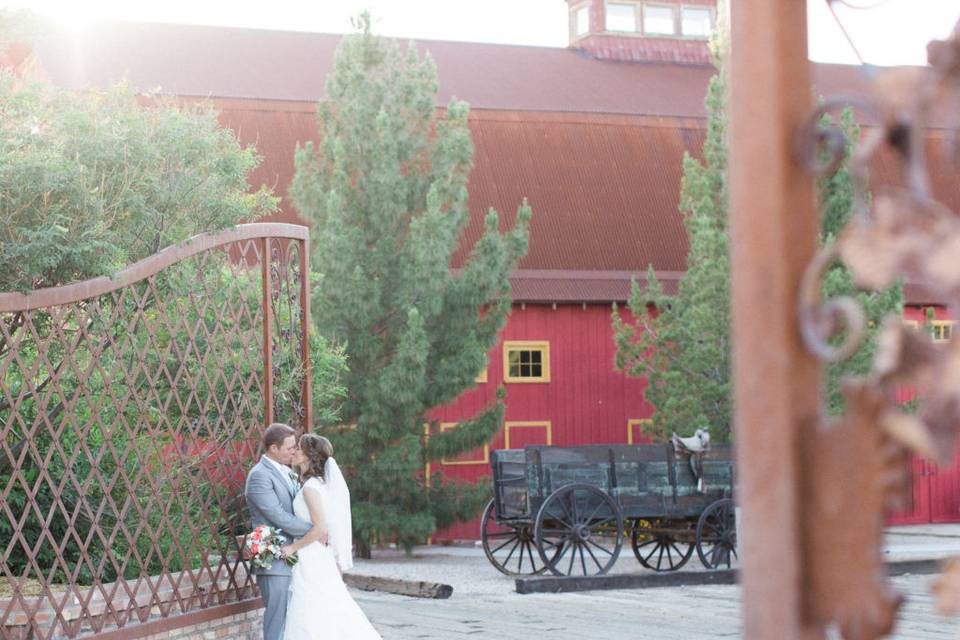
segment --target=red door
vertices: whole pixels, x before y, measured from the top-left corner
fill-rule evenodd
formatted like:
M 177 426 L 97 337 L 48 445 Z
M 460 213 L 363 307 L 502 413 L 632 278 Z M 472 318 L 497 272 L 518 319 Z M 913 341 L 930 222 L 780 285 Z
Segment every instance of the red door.
M 926 524 L 930 522 L 931 514 L 931 485 L 929 478 L 928 463 L 922 458 L 914 457 L 912 461 L 912 473 L 913 477 L 911 494 L 908 504 L 904 510 L 893 514 L 888 519 L 888 524 L 894 525 L 909 524 Z
M 939 467 L 932 463 L 927 463 L 928 473 L 927 477 L 930 488 L 930 521 L 935 523 L 950 522 L 960 522 L 960 467 L 957 463 L 957 455 L 960 451 L 960 446 L 954 452 L 953 463 L 946 467 Z

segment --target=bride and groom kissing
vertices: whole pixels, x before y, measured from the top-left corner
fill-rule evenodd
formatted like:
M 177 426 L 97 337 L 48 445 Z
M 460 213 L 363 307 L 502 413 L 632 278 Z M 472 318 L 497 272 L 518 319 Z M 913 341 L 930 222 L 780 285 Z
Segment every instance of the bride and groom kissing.
M 246 477 L 245 495 L 254 528 L 263 524 L 279 529 L 286 543 L 281 550 L 286 557 L 296 554 L 298 560 L 291 569 L 287 562 L 273 562 L 269 567 L 254 569 L 265 608 L 263 626 L 263 640 L 356 640 L 381 639 L 349 593 L 342 579 L 342 572 L 352 567 L 352 534 L 349 490 L 334 458 L 332 444 L 324 437 L 307 432 L 298 439 L 294 429 L 285 424 L 273 423 L 265 430 L 262 441 L 264 454 Z

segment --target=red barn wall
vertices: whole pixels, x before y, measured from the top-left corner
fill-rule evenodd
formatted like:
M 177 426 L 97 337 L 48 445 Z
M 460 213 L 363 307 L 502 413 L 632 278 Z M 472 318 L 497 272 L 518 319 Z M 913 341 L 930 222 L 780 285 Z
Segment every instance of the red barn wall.
M 557 304 L 555 309 L 550 305 L 514 305 L 498 344 L 489 354 L 486 380 L 464 394 L 454 403 L 434 411 L 430 417 L 445 424 L 471 417 L 494 401 L 497 388 L 503 385 L 507 392 L 504 426 L 489 446 L 489 450 L 506 448 L 509 431 L 510 448 L 549 443 L 560 446 L 606 443 L 640 442 L 640 427 L 634 423 L 629 434 L 630 422 L 652 417 L 652 407 L 644 401 L 645 379 L 628 377 L 614 368 L 615 347 L 611 322 L 611 306 L 604 304 Z M 512 340 L 549 341 L 550 381 L 545 383 L 503 383 L 503 342 Z M 431 470 L 441 469 L 446 478 L 472 481 L 490 474 L 488 457 L 482 448 L 453 461 L 432 463 Z M 434 540 L 479 538 L 479 519 L 438 533 Z
M 960 465 L 957 464 L 960 459 L 960 443 L 957 445 L 952 464 L 942 467 L 932 462 L 916 456 L 912 461 L 912 489 L 908 506 L 903 511 L 892 514 L 888 520 L 888 524 L 921 524 L 945 522 L 960 522 Z M 904 311 L 904 321 L 921 325 L 926 321 L 928 309 L 933 311 L 933 321 L 951 321 L 952 319 L 947 309 L 940 306 L 907 306 Z M 914 390 L 906 387 L 897 390 L 897 402 L 905 402 L 912 400 L 915 396 Z
M 646 378 L 630 378 L 613 368 L 615 349 L 611 324 L 611 307 L 605 304 L 589 304 L 525 305 L 515 304 L 498 344 L 490 353 L 486 381 L 465 393 L 456 402 L 432 412 L 431 418 L 445 424 L 471 417 L 494 401 L 497 388 L 503 384 L 507 392 L 504 426 L 486 450 L 478 449 L 456 460 L 433 462 L 430 471 L 440 470 L 447 479 L 472 481 L 489 477 L 489 450 L 507 448 L 507 431 L 510 438 L 509 448 L 548 443 L 560 446 L 591 444 L 640 442 L 644 440 L 637 421 L 652 418 L 654 408 L 644 401 Z M 913 498 L 908 509 L 889 517 L 889 524 L 900 524 L 960 521 L 960 464 L 943 468 L 918 458 L 913 461 Z M 550 345 L 550 383 L 503 383 L 503 342 L 513 340 L 547 341 Z M 433 540 L 479 539 L 479 518 L 437 533 Z M 926 308 L 906 307 L 905 320 L 922 322 Z M 931 307 L 937 320 L 949 320 L 948 312 L 941 307 Z M 899 393 L 901 401 L 909 400 L 913 394 L 907 388 Z

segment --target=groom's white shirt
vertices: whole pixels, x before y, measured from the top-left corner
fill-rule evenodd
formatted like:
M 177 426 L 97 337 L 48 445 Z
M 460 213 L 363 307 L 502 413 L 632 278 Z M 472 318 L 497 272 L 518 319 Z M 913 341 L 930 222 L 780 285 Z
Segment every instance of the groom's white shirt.
M 280 471 L 284 478 L 286 478 L 289 486 L 293 489 L 295 489 L 292 478 L 293 470 L 289 467 L 280 463 L 265 455 L 261 458 L 271 464 Z

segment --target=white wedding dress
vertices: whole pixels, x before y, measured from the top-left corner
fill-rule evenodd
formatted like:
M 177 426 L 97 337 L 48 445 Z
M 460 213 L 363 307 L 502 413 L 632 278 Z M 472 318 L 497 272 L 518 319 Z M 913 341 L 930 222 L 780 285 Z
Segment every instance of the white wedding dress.
M 349 593 L 341 577 L 340 568 L 349 569 L 352 565 L 352 548 L 349 502 L 349 493 L 333 458 L 327 461 L 325 480 L 310 477 L 293 501 L 295 516 L 308 521 L 312 520 L 303 494 L 304 490 L 316 490 L 320 495 L 330 537 L 329 546 L 316 542 L 305 546 L 298 551 L 299 562 L 292 569 L 291 593 L 287 613 L 284 640 L 380 640 L 381 638 Z

